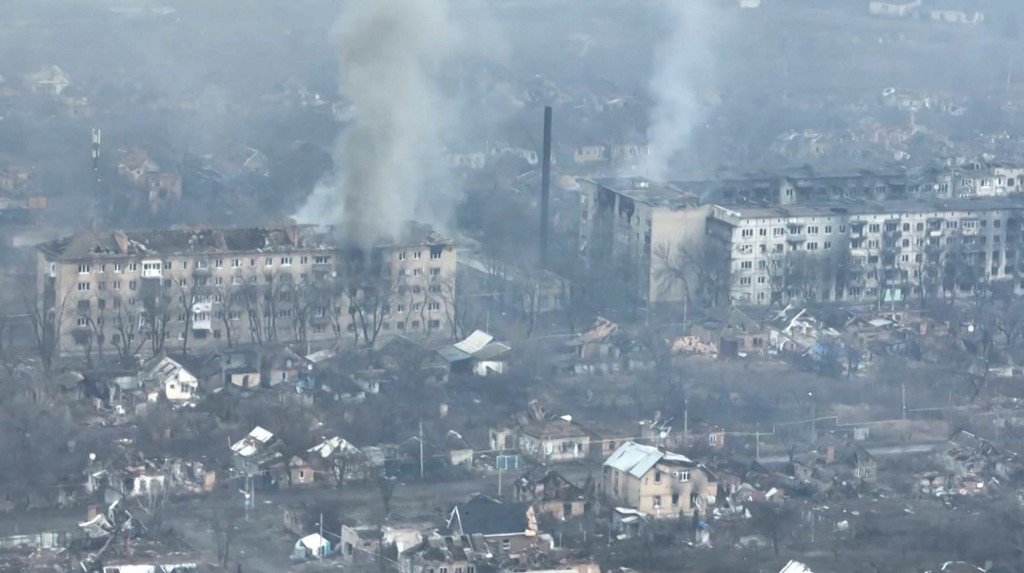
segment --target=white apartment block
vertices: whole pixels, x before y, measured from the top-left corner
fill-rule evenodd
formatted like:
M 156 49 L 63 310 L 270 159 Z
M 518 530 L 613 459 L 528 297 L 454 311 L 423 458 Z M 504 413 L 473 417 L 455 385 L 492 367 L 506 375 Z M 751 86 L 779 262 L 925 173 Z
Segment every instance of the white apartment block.
M 896 302 L 939 294 L 962 295 L 973 291 L 978 284 L 1000 284 L 1020 292 L 1024 287 L 1020 263 L 1024 204 L 1007 198 L 980 199 L 856 202 L 781 207 L 713 206 L 706 228 L 711 247 L 717 249 L 728 276 L 729 299 L 740 304 L 786 303 L 789 299 Z
M 173 348 L 203 349 L 222 345 L 365 338 L 367 327 L 373 337 L 390 333 L 424 334 L 445 331 L 455 287 L 456 251 L 452 241 L 427 229 L 413 227 L 404 239 L 368 250 L 341 249 L 330 234 L 307 226 L 286 225 L 280 228 L 218 229 L 124 232 L 85 231 L 41 246 L 38 253 L 36 294 L 40 313 L 55 333 L 58 353 L 116 352 L 145 355 Z
M 917 189 L 903 174 L 863 172 L 819 175 L 803 170 L 745 178 L 702 181 L 653 182 L 640 178 L 617 178 L 580 181 L 581 190 L 579 252 L 584 264 L 592 269 L 600 269 L 607 286 L 623 284 L 628 296 L 637 304 L 675 304 L 694 297 L 701 273 L 696 267 L 709 265 L 715 253 L 710 253 L 705 228 L 714 202 L 735 203 L 751 202 L 772 205 L 787 205 L 834 200 L 868 199 L 889 200 L 906 198 Z M 682 270 L 673 277 L 665 270 L 670 267 Z
M 971 167 L 953 170 L 939 176 L 935 186 L 938 196 L 960 198 L 1002 196 L 1018 193 L 1024 191 L 1024 167 L 996 166 L 987 167 L 979 165 L 975 165 Z

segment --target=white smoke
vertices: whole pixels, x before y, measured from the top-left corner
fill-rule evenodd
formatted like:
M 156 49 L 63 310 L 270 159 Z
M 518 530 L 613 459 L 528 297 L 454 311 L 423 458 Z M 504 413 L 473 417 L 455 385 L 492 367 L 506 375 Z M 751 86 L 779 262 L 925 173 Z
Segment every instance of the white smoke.
M 336 171 L 318 183 L 296 217 L 300 222 L 338 225 L 348 243 L 365 247 L 380 240 L 396 237 L 405 223 L 415 218 L 431 222 L 439 204 L 451 204 L 442 196 L 450 191 L 437 183 L 444 164 L 443 141 L 449 116 L 441 94 L 437 73 L 450 54 L 458 36 L 449 19 L 447 0 L 355 0 L 348 2 L 337 29 L 341 50 L 341 95 L 353 105 L 353 115 L 337 141 L 333 156 Z
M 643 173 L 653 180 L 662 180 L 672 175 L 677 161 L 690 145 L 694 130 L 703 120 L 707 111 L 706 99 L 714 82 L 714 31 L 720 24 L 721 11 L 714 6 L 713 0 L 665 0 L 667 35 L 655 50 L 653 75 L 648 87 L 654 104 L 650 110 L 647 139 L 650 150 Z

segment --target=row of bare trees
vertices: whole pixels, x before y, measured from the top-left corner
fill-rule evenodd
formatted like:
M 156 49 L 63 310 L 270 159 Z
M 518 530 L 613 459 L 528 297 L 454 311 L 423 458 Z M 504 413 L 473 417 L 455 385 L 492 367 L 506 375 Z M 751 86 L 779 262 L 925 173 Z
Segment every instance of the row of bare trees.
M 353 254 L 342 272 L 325 272 L 298 281 L 283 271 L 232 277 L 211 286 L 208 278 L 176 279 L 144 279 L 130 291 L 110 290 L 97 297 L 76 298 L 73 291 L 50 293 L 50 299 L 38 302 L 26 300 L 38 352 L 47 371 L 52 365 L 67 334 L 92 366 L 94 359 L 105 363 L 112 347 L 117 362 L 129 366 L 140 353 L 157 354 L 168 350 L 172 333 L 178 333 L 173 350 L 187 355 L 197 334 L 196 321 L 210 322 L 229 347 L 237 343 L 307 342 L 311 335 L 327 335 L 339 340 L 350 335 L 356 344 L 372 348 L 383 330 L 416 324 L 417 332 L 427 335 L 443 333 L 454 338 L 464 335 L 468 307 L 455 287 L 454 277 L 439 272 L 412 277 L 379 263 L 367 254 Z

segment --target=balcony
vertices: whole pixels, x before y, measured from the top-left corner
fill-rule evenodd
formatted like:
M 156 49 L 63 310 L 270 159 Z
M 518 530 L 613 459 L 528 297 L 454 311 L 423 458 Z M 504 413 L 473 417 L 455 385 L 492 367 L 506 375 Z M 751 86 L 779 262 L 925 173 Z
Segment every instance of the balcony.
M 146 279 L 151 279 L 155 278 L 158 279 L 162 277 L 163 263 L 159 260 L 143 260 L 142 265 L 141 278 Z
M 787 242 L 794 243 L 801 243 L 806 241 L 807 237 L 805 233 L 800 232 L 798 233 L 790 233 L 786 238 Z

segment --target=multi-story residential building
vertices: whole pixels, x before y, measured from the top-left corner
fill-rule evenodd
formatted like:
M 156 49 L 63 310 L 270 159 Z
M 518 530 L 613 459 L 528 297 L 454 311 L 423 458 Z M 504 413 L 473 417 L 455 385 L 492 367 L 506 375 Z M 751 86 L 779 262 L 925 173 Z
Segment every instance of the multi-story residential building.
M 942 293 L 954 296 L 973 292 L 982 283 L 1022 291 L 1021 270 L 1022 228 L 1024 224 L 1024 203 L 1008 198 L 929 200 L 878 202 L 851 202 L 785 207 L 713 207 L 707 223 L 708 247 L 716 252 L 727 278 L 728 298 L 737 303 L 759 304 L 784 303 L 789 299 L 873 301 L 899 303 L 916 295 L 922 299 Z
M 989 166 L 976 163 L 938 175 L 935 186 L 938 196 L 960 198 L 999 196 L 1017 193 L 1024 191 L 1024 167 L 1006 166 Z
M 685 298 L 684 288 L 677 281 L 665 281 L 659 272 L 667 262 L 682 256 L 681 250 L 687 249 L 696 254 L 703 242 L 703 225 L 710 212 L 710 206 L 701 205 L 698 197 L 670 183 L 655 183 L 642 179 L 581 180 L 580 253 L 586 266 L 602 271 L 602 285 L 605 290 L 621 297 L 628 304 L 679 302 Z
M 626 441 L 603 464 L 602 493 L 614 504 L 633 508 L 658 518 L 669 518 L 692 514 L 696 509 L 704 514 L 717 495 L 717 478 L 706 468 L 683 455 L 664 451 L 655 447 Z
M 580 252 L 586 265 L 603 269 L 602 279 L 610 291 L 621 290 L 624 298 L 635 304 L 680 303 L 715 281 L 713 253 L 708 251 L 705 239 L 705 224 L 712 204 L 755 203 L 773 205 L 788 205 L 849 199 L 901 199 L 915 194 L 919 185 L 909 183 L 906 174 L 865 172 L 819 175 L 805 169 L 783 173 L 734 179 L 656 183 L 640 178 L 619 178 L 581 181 Z M 705 298 L 716 294 L 704 292 Z
M 279 228 L 207 229 L 129 232 L 115 231 L 87 231 L 42 245 L 38 250 L 37 289 L 39 309 L 59 354 L 102 353 L 104 346 L 124 359 L 175 348 L 186 349 L 234 343 L 331 340 L 348 336 L 363 344 L 372 343 L 379 335 L 395 331 L 426 334 L 444 330 L 454 288 L 457 254 L 451 240 L 424 228 L 411 229 L 402 240 L 368 249 L 340 248 L 332 230 L 288 224 Z

